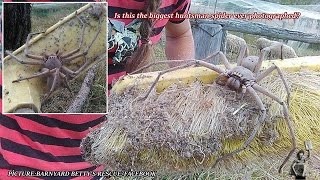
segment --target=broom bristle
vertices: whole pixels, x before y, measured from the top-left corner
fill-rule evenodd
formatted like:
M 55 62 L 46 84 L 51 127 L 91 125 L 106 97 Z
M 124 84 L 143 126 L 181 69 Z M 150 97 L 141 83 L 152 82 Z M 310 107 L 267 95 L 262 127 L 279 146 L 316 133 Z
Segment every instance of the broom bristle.
M 109 108 L 108 121 L 100 128 L 87 137 L 92 140 L 83 140 L 85 149 L 89 149 L 85 155 L 86 160 L 107 166 L 114 170 L 154 170 L 160 172 L 173 173 L 178 171 L 186 173 L 206 169 L 210 169 L 216 158 L 241 146 L 253 128 L 259 115 L 259 111 L 255 102 L 249 95 L 245 95 L 243 99 L 238 99 L 236 93 L 218 85 L 204 85 L 198 82 L 194 82 L 188 88 L 180 84 L 174 85 L 159 94 L 153 91 L 145 101 L 137 100 L 139 96 L 143 96 L 145 92 L 141 92 L 129 87 L 126 92 L 121 95 L 112 94 L 109 98 Z M 244 168 L 241 164 L 245 164 L 247 173 L 253 173 L 257 176 L 263 174 L 272 178 L 291 146 L 288 130 L 282 114 L 282 107 L 274 101 L 259 93 L 267 109 L 267 117 L 263 127 L 248 148 L 234 157 L 229 158 L 218 165 L 219 172 L 215 171 L 214 177 L 224 177 L 223 173 L 228 172 L 229 177 L 238 170 Z M 303 142 L 311 139 L 315 151 L 320 150 L 320 110 L 320 80 L 319 73 L 312 72 L 300 73 L 288 74 L 286 78 L 291 89 L 290 116 L 294 122 L 299 148 L 304 149 Z M 287 95 L 280 78 L 276 76 L 271 76 L 264 79 L 260 84 L 285 101 Z M 200 172 L 204 176 L 211 176 L 210 172 Z M 293 156 L 288 163 L 293 162 Z

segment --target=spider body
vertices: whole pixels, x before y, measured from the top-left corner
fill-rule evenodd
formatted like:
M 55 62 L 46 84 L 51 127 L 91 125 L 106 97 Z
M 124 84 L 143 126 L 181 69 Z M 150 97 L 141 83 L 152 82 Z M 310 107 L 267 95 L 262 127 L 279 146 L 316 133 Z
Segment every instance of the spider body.
M 49 91 L 44 97 L 41 103 L 42 104 L 47 100 L 54 90 L 55 90 L 61 85 L 66 86 L 72 95 L 71 89 L 68 84 L 67 77 L 73 77 L 81 72 L 87 66 L 89 62 L 87 60 L 86 56 L 91 47 L 97 38 L 101 30 L 101 19 L 99 19 L 98 29 L 91 43 L 87 46 L 83 52 L 79 52 L 82 47 L 83 39 L 85 30 L 85 26 L 81 18 L 77 16 L 78 20 L 79 20 L 82 27 L 82 32 L 80 35 L 80 42 L 79 47 L 69 52 L 63 53 L 59 52 L 59 50 L 55 53 L 48 55 L 47 54 L 43 55 L 37 55 L 29 53 L 29 42 L 32 35 L 39 34 L 45 32 L 35 33 L 31 33 L 28 35 L 24 51 L 25 56 L 34 60 L 32 61 L 26 61 L 17 57 L 8 51 L 6 51 L 6 54 L 10 55 L 13 59 L 22 64 L 36 65 L 40 65 L 40 71 L 29 77 L 20 78 L 16 80 L 12 81 L 12 83 L 20 82 L 21 81 L 43 76 L 46 77 L 47 85 Z M 75 71 L 72 70 L 67 67 L 66 64 L 80 57 L 86 57 L 85 58 L 85 61 L 81 67 Z
M 289 99 L 290 93 L 289 88 L 285 80 L 282 72 L 280 68 L 274 65 L 261 72 L 260 71 L 264 58 L 270 51 L 269 47 L 262 49 L 259 56 L 250 56 L 244 57 L 247 51 L 247 47 L 244 43 L 241 47 L 240 54 L 237 60 L 237 66 L 232 67 L 225 55 L 221 51 L 215 53 L 203 60 L 178 60 L 160 61 L 142 67 L 131 73 L 133 74 L 141 71 L 155 64 L 168 63 L 184 63 L 184 64 L 159 72 L 156 79 L 144 97 L 140 99 L 144 99 L 148 97 L 151 91 L 159 80 L 162 75 L 169 72 L 188 67 L 195 65 L 205 67 L 214 71 L 219 74 L 215 82 L 220 85 L 225 86 L 243 95 L 247 92 L 256 103 L 259 109 L 259 116 L 252 131 L 247 139 L 241 147 L 229 153 L 223 155 L 217 159 L 213 166 L 214 166 L 220 161 L 236 154 L 247 148 L 254 138 L 265 121 L 267 111 L 262 101 L 257 92 L 261 93 L 279 103 L 283 108 L 284 117 L 289 128 L 292 144 L 292 148 L 279 168 L 279 172 L 281 172 L 283 167 L 293 153 L 296 148 L 296 140 L 287 105 L 289 105 Z M 287 103 L 286 103 L 267 89 L 258 84 L 261 80 L 271 74 L 275 70 L 278 72 L 287 92 Z M 226 69 L 220 67 L 205 61 L 209 59 L 218 55 Z M 276 44 L 279 45 L 283 44 Z
M 240 65 L 243 67 L 247 68 L 248 69 L 252 72 L 255 72 L 257 68 L 261 68 L 257 66 L 259 66 L 259 57 L 257 56 L 249 56 L 247 57 L 242 60 Z
M 56 55 L 52 55 L 48 56 L 44 63 L 44 68 L 46 68 L 50 70 L 52 70 L 56 68 L 59 68 L 59 70 L 62 66 L 62 62 L 60 58 Z
M 233 68 L 225 73 L 221 73 L 218 77 L 217 76 L 216 83 L 220 85 L 229 87 L 230 89 L 235 91 L 238 92 L 245 93 L 245 90 L 248 85 L 253 84 L 251 83 L 255 81 L 255 75 L 248 69 L 244 67 L 240 66 L 237 66 Z
M 52 70 L 57 70 L 63 74 L 67 74 L 70 76 L 72 76 L 72 74 L 68 74 L 68 72 L 62 70 L 63 63 L 60 58 L 57 54 L 53 54 L 51 55 L 46 57 L 44 61 L 44 66 L 45 67 L 41 68 L 40 73 L 42 73 Z M 47 74 L 47 88 L 49 89 L 54 85 L 55 73 L 49 73 L 51 74 Z M 57 78 L 55 83 L 56 83 L 54 90 L 61 86 L 61 79 L 59 78 Z M 72 94 L 71 90 L 67 84 L 63 84 L 68 88 L 68 89 Z

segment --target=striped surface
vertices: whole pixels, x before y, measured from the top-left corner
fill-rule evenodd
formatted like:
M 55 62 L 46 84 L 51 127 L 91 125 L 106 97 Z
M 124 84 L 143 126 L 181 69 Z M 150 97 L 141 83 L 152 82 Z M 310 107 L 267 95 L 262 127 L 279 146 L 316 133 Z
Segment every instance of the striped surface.
M 44 171 L 86 171 L 101 170 L 101 167 L 94 167 L 82 159 L 79 148 L 82 137 L 83 138 L 89 133 L 88 129 L 96 127 L 105 119 L 105 115 L 59 115 L 55 114 L 41 115 L 12 115 L 14 114 L 6 115 L 0 114 L 0 179 L 7 179 L 8 170 L 24 170 L 35 171 L 39 170 Z M 56 179 L 70 179 L 70 177 L 57 177 Z M 53 177 L 44 177 L 41 179 L 54 179 Z M 76 179 L 88 179 L 88 177 L 73 178 Z M 17 176 L 11 179 L 18 179 Z M 2 101 L 2 93 L 1 95 L 1 103 Z M 2 81 L 1 83 L 1 90 L 2 88 Z

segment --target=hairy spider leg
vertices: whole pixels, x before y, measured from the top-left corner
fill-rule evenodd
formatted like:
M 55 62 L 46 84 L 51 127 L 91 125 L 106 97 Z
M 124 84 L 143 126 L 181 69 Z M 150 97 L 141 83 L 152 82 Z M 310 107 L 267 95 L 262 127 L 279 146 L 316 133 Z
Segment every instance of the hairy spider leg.
M 53 83 L 52 84 L 50 90 L 45 96 L 41 103 L 42 106 L 48 99 L 50 95 L 51 95 L 55 88 L 56 87 L 60 72 L 60 69 L 59 68 L 55 68 Z
M 210 69 L 220 74 L 224 72 L 224 70 L 213 64 L 211 64 L 207 62 L 200 60 L 188 60 L 186 64 L 181 65 L 159 72 L 157 77 L 150 88 L 149 89 L 145 96 L 139 99 L 140 100 L 146 99 L 149 95 L 159 80 L 161 76 L 169 72 L 175 71 L 176 70 L 181 69 L 192 66 L 193 65 L 199 65 Z
M 66 77 L 67 77 L 67 76 L 60 72 L 60 77 L 62 77 L 63 81 L 63 82 L 71 94 L 73 95 L 73 93 L 70 87 Z
M 42 65 L 45 63 L 42 61 L 37 61 L 39 60 L 35 61 L 26 61 L 22 60 L 8 51 L 4 51 L 7 52 L 5 53 L 9 55 L 15 60 L 22 64 L 38 65 Z
M 141 72 L 146 69 L 152 66 L 162 64 L 178 63 L 181 63 L 193 61 L 195 60 L 162 60 L 164 61 L 159 61 L 152 63 L 146 65 L 141 67 L 142 68 L 139 68 L 136 70 L 130 73 L 128 73 L 128 75 L 133 74 L 135 74 Z
M 253 87 L 255 90 L 260 92 L 274 100 L 280 104 L 283 108 L 283 113 L 286 120 L 287 126 L 289 127 L 289 131 L 291 138 L 292 143 L 292 147 L 289 153 L 281 165 L 279 169 L 279 173 L 281 173 L 283 167 L 292 155 L 294 152 L 296 148 L 296 140 L 293 127 L 292 122 L 289 116 L 289 112 L 288 108 L 284 102 L 279 98 L 264 88 L 258 85 L 259 84 L 254 84 Z
M 76 16 L 80 23 L 82 27 L 82 29 L 80 41 L 78 48 L 73 50 L 70 52 L 60 56 L 62 60 L 63 59 L 69 57 L 74 54 L 80 51 L 81 46 L 82 48 L 84 34 L 85 30 L 85 26 L 84 23 L 79 16 Z
M 141 67 L 134 71 L 130 73 L 127 74 L 135 74 L 140 72 L 152 66 L 160 64 L 175 63 L 181 63 L 185 62 L 196 61 L 196 59 L 187 59 L 183 60 L 167 60 L 159 61 L 152 63 L 150 63 L 146 65 Z M 211 58 L 216 56 L 219 52 L 216 52 L 203 59 L 200 61 L 205 61 L 210 59 Z
M 237 66 L 241 66 L 242 62 L 242 61 L 246 55 L 247 57 L 249 53 L 248 54 L 248 49 L 246 43 L 244 42 L 242 42 L 240 47 L 240 51 L 239 55 L 237 59 Z
M 52 73 L 56 70 L 54 69 L 50 70 L 46 68 L 43 68 L 43 72 L 37 73 L 36 74 L 29 77 L 21 78 L 20 78 L 16 80 L 12 81 L 12 83 L 19 82 L 23 80 L 26 80 L 38 77 L 44 76 L 48 74 Z
M 76 71 L 74 71 L 70 69 L 65 66 L 60 67 L 67 73 L 71 76 L 74 76 L 80 73 L 89 63 L 89 62 L 86 57 L 85 63 Z
M 277 70 L 278 73 L 285 87 L 287 94 L 287 103 L 289 107 L 290 95 L 289 87 L 285 79 L 282 71 L 279 67 L 274 64 L 272 66 L 267 69 L 257 76 L 256 81 L 256 82 L 260 82 L 263 78 L 267 77 L 269 74 L 275 70 Z
M 262 62 L 264 61 L 265 57 L 269 52 L 270 54 L 270 50 L 272 50 L 268 47 L 262 49 L 260 54 L 259 57 L 258 62 L 253 71 L 253 73 L 257 74 L 260 70 L 262 66 Z
M 220 58 L 222 61 L 222 62 L 226 68 L 227 69 L 229 70 L 233 68 L 232 67 L 225 55 L 224 55 L 222 51 L 219 51 L 218 53 Z
M 29 50 L 29 44 L 31 36 L 38 34 L 46 33 L 45 32 L 44 30 L 43 32 L 39 32 L 31 33 L 28 34 L 25 46 L 24 52 L 26 57 L 38 60 L 42 60 L 42 61 L 46 58 L 43 56 L 35 55 L 30 53 Z
M 65 58 L 62 59 L 63 62 L 70 62 L 70 61 L 79 57 L 84 56 L 88 54 L 88 52 L 93 44 L 97 38 L 101 30 L 101 20 L 102 22 L 101 18 L 102 19 L 100 16 L 99 20 L 97 34 L 96 32 L 95 36 L 92 41 L 86 49 L 81 53 L 73 55 L 69 57 Z
M 242 151 L 248 147 L 248 146 L 253 140 L 259 130 L 264 122 L 266 117 L 266 110 L 261 99 L 257 94 L 254 89 L 250 86 L 248 87 L 247 88 L 247 92 L 254 98 L 258 105 L 260 109 L 260 115 L 256 124 L 254 128 L 249 137 L 241 147 L 237 149 L 218 158 L 213 165 L 214 168 L 216 166 L 218 162 L 227 158 L 233 156 L 238 153 Z

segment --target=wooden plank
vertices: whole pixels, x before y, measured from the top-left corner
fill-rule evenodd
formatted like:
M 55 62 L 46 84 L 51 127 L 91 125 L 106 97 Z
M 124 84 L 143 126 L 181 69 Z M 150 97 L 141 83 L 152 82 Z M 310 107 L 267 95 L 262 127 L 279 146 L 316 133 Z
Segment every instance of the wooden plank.
M 188 84 L 196 80 L 200 81 L 206 84 L 213 83 L 218 74 L 216 72 L 204 67 L 192 67 L 174 71 L 163 75 L 158 82 L 156 87 L 158 92 L 162 91 L 173 83 L 182 82 L 185 84 Z M 286 72 L 298 72 L 303 69 L 320 72 L 320 56 L 305 56 L 307 57 L 302 57 L 280 60 L 271 60 L 263 62 L 262 69 L 265 69 L 269 67 L 274 63 Z M 113 93 L 120 94 L 128 87 L 134 86 L 140 89 L 146 89 L 150 87 L 150 84 L 154 82 L 159 72 L 147 72 L 149 73 L 144 73 L 125 76 L 124 78 L 116 82 L 112 89 Z M 224 66 L 220 65 L 218 66 L 224 69 Z M 237 65 L 232 64 L 232 68 Z
M 220 51 L 221 47 L 223 34 L 222 27 L 221 25 L 215 24 L 199 24 L 193 23 L 192 28 L 193 35 L 194 39 L 196 55 L 196 59 L 203 59 L 205 58 L 214 52 L 219 51 Z M 212 62 L 216 62 L 216 58 L 212 58 L 209 62 L 214 63 Z
M 196 21 L 192 21 L 192 23 L 207 24 L 220 24 L 225 29 L 223 30 L 228 30 L 246 33 L 251 34 L 264 36 L 282 39 L 289 40 L 299 41 L 302 42 L 314 44 L 320 44 L 320 35 L 310 33 L 306 33 L 298 31 L 295 31 L 287 29 L 279 28 L 268 26 L 264 24 L 255 22 L 239 20 L 211 20 L 201 19 Z

